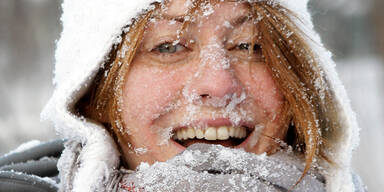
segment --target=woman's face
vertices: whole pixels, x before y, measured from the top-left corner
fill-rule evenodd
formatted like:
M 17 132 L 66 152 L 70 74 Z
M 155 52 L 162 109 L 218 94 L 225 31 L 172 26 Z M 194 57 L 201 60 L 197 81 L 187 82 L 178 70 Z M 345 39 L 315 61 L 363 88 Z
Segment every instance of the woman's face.
M 190 23 L 181 34 L 182 21 L 190 5 L 189 1 L 178 0 L 167 3 L 160 11 L 159 16 L 149 21 L 141 44 L 132 63 L 123 88 L 123 104 L 122 115 L 124 123 L 123 133 L 120 142 L 125 157 L 130 167 L 134 168 L 142 162 L 166 161 L 182 151 L 191 144 L 198 142 L 216 144 L 237 148 L 241 148 L 249 152 L 257 153 L 270 152 L 277 147 L 276 141 L 270 138 L 284 139 L 288 125 L 285 110 L 285 100 L 274 81 L 270 71 L 263 59 L 258 30 L 253 20 L 249 18 L 249 8 L 244 3 L 228 2 L 222 2 L 214 4 L 203 5 L 201 11 L 197 12 Z M 250 50 L 254 41 L 254 50 Z

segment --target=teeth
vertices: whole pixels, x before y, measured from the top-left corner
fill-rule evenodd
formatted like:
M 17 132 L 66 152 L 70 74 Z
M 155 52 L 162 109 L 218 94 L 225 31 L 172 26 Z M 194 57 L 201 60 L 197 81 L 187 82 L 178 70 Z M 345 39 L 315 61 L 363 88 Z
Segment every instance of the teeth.
M 188 138 L 193 139 L 195 136 L 195 130 L 192 128 L 188 128 L 187 132 Z
M 234 137 L 235 135 L 234 136 L 235 132 L 235 128 L 233 127 L 229 127 L 229 135 L 230 137 Z
M 177 130 L 173 137 L 174 140 L 184 140 L 198 138 L 196 139 L 215 140 L 226 140 L 230 138 L 228 137 L 237 138 L 245 138 L 247 134 L 246 128 L 242 127 L 232 127 L 222 126 L 217 128 L 215 127 L 209 127 L 205 130 L 201 129 L 195 129 L 190 127 L 188 128 L 184 128 Z
M 239 138 L 244 138 L 246 136 L 246 132 L 245 128 L 241 128 L 240 130 L 240 134 Z
M 189 139 L 188 138 L 188 134 L 186 129 L 183 129 L 182 132 L 183 140 Z
M 217 139 L 222 140 L 227 140 L 229 137 L 228 128 L 223 126 L 224 127 L 219 127 L 217 130 Z
M 215 140 L 217 139 L 216 130 L 215 128 L 211 127 L 209 127 L 205 132 L 205 139 L 208 140 Z
M 196 132 L 196 138 L 199 139 L 203 139 L 204 137 L 204 133 L 201 129 L 197 129 Z
M 235 129 L 234 136 L 236 138 L 240 138 L 240 129 Z
M 176 135 L 179 140 L 183 139 L 183 135 L 182 130 L 178 130 L 180 131 L 177 131 Z

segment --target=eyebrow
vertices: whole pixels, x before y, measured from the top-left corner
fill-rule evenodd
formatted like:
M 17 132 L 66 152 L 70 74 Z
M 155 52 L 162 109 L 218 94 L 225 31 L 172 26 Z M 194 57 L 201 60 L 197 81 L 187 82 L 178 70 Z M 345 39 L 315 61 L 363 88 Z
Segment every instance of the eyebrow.
M 160 15 L 157 17 L 169 20 L 174 20 L 178 22 L 183 23 L 185 21 L 185 17 L 188 15 L 180 15 L 174 16 L 166 14 L 161 15 L 160 17 Z
M 231 25 L 236 26 L 242 25 L 244 23 L 248 21 L 252 18 L 249 14 L 245 14 L 247 15 L 241 15 L 237 17 L 234 18 L 230 21 Z
M 242 15 L 231 19 L 230 24 L 234 26 L 238 26 L 241 25 L 246 22 L 250 20 L 250 18 L 251 18 L 249 14 L 245 14 L 247 15 Z M 153 17 L 155 18 L 159 18 L 169 20 L 174 20 L 181 23 L 184 23 L 185 19 L 186 16 L 189 16 L 187 15 L 182 15 L 174 16 L 166 14 L 162 14 L 164 15 L 157 15 Z

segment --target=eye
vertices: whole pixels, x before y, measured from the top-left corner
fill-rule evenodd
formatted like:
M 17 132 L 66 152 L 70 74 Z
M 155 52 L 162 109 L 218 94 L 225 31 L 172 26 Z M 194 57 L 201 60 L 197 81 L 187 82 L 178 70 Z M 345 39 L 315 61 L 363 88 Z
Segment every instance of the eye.
M 257 54 L 261 54 L 262 48 L 263 47 L 259 44 L 254 44 L 253 51 Z
M 239 43 L 241 44 L 237 45 L 238 46 L 233 49 L 244 50 L 249 50 L 249 49 L 251 45 L 250 43 Z M 254 44 L 253 49 L 253 50 L 255 53 L 259 53 L 261 50 L 261 45 L 259 44 Z
M 245 42 L 242 43 L 238 42 L 240 43 L 229 44 L 228 52 L 229 50 L 231 54 L 232 54 L 238 58 L 244 59 L 247 60 L 251 59 L 254 61 L 261 62 L 263 61 L 262 48 L 261 44 L 253 43 L 249 43 Z
M 248 43 L 242 43 L 238 45 L 237 48 L 237 49 L 242 50 L 248 50 L 250 46 L 250 44 Z
M 179 44 L 181 43 L 175 44 L 169 42 L 165 42 L 167 43 L 163 43 L 154 48 L 153 51 L 160 52 L 158 53 L 172 54 L 177 52 L 184 51 L 186 49 L 183 45 Z

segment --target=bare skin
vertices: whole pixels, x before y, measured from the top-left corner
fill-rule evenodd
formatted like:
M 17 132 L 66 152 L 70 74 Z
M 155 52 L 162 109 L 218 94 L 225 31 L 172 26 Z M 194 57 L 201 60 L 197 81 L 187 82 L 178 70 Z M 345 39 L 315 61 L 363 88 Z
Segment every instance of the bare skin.
M 271 153 L 279 146 L 272 138 L 284 140 L 288 127 L 286 103 L 262 57 L 262 52 L 254 35 L 259 33 L 252 20 L 246 19 L 249 14 L 249 10 L 244 4 L 232 2 L 222 2 L 206 7 L 205 12 L 199 12 L 196 20 L 189 25 L 179 38 L 177 31 L 181 28 L 182 24 L 178 18 L 186 13 L 188 4 L 180 1 L 170 1 L 160 13 L 162 17 L 154 19 L 149 22 L 142 42 L 129 71 L 123 89 L 123 106 L 122 113 L 124 124 L 124 133 L 120 141 L 124 156 L 130 168 L 135 168 L 142 162 L 153 163 L 157 161 L 166 161 L 182 151 L 191 144 L 199 142 L 218 144 L 236 148 L 242 148 L 246 151 L 258 154 L 266 152 Z M 246 135 L 240 139 L 230 136 L 219 139 L 218 127 L 225 127 L 228 133 L 232 130 L 246 129 Z M 198 129 L 204 133 L 210 128 L 216 131 L 216 139 L 210 137 L 198 139 L 197 135 Z M 196 133 L 194 138 L 183 139 L 183 133 L 179 134 L 180 130 L 187 130 L 191 128 Z M 256 44 L 255 51 L 249 51 L 252 41 Z

